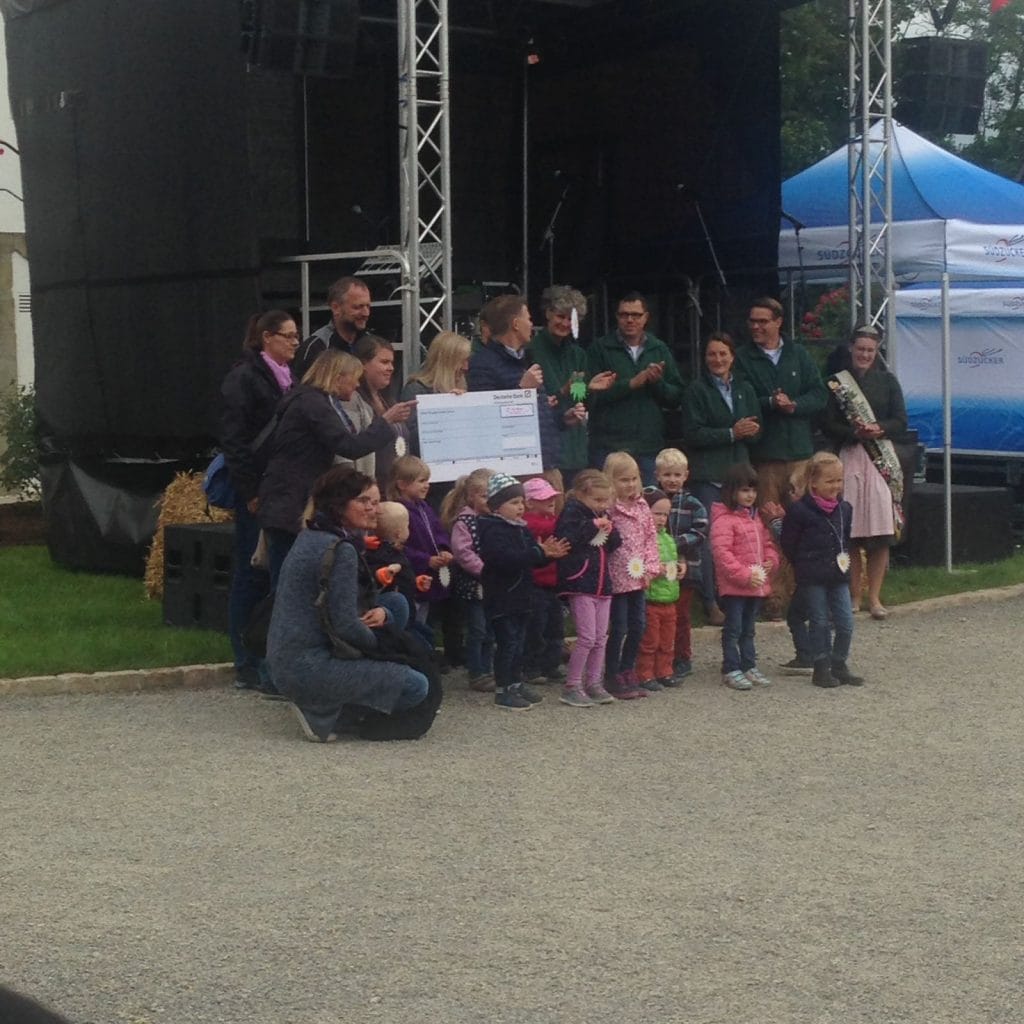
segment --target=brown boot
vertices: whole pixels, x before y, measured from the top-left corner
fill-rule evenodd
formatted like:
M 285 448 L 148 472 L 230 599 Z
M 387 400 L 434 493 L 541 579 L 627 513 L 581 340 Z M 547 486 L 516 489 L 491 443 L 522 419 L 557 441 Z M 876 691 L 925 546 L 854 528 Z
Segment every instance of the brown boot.
M 722 626 L 725 622 L 725 615 L 717 603 L 713 603 L 708 608 L 706 614 L 708 624 L 712 626 Z

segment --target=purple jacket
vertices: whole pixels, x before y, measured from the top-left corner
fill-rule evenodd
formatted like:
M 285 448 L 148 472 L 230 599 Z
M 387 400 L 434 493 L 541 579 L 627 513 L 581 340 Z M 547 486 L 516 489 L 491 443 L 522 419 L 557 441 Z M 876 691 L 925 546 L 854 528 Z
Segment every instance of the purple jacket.
M 398 499 L 409 511 L 410 534 L 404 550 L 417 575 L 428 574 L 432 576 L 431 588 L 419 599 L 434 602 L 440 601 L 449 596 L 449 588 L 441 586 L 438 570 L 430 567 L 429 560 L 440 552 L 451 551 L 451 539 L 435 512 L 426 501 L 411 502 Z

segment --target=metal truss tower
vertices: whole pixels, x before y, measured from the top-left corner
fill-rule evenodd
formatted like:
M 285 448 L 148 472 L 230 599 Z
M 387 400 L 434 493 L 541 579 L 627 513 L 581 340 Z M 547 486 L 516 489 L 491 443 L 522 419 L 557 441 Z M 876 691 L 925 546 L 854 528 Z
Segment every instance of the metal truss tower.
M 883 330 L 886 339 L 891 339 L 893 326 L 892 205 L 894 145 L 892 125 L 892 24 L 890 0 L 848 0 L 849 28 L 848 102 L 849 114 L 848 162 L 849 182 L 849 275 L 851 327 L 858 323 L 869 323 Z
M 398 0 L 399 127 L 401 230 L 400 248 L 407 254 L 410 270 L 411 308 L 417 316 L 417 326 L 405 335 L 411 342 L 405 354 L 405 374 L 420 366 L 422 346 L 438 332 L 452 328 L 451 278 L 451 198 L 449 112 L 449 37 L 448 0 Z

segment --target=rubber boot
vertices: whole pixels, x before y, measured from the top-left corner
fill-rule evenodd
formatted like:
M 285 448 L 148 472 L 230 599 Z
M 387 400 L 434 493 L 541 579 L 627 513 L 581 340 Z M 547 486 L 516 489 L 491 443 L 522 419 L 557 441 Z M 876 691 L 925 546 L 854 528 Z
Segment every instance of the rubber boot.
M 826 688 L 833 688 L 841 685 L 840 680 L 835 678 L 831 673 L 828 659 L 822 659 L 814 662 L 813 676 L 812 681 L 815 686 Z

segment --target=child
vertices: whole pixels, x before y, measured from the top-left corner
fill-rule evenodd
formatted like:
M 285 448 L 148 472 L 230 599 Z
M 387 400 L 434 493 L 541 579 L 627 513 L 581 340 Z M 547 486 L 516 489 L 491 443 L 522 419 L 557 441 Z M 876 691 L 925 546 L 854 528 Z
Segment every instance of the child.
M 608 560 L 613 592 L 610 627 L 606 653 L 605 685 L 611 694 L 620 699 L 646 697 L 648 692 L 663 689 L 655 679 L 641 685 L 636 674 L 636 660 L 645 629 L 645 589 L 648 581 L 662 571 L 653 517 L 642 495 L 640 474 L 637 462 L 626 452 L 612 452 L 605 460 L 604 472 L 612 482 L 615 499 L 610 511 L 610 517 L 623 542 Z
M 488 482 L 487 502 L 490 513 L 480 516 L 478 522 L 484 607 L 495 636 L 494 669 L 496 706 L 505 710 L 525 711 L 543 699 L 522 681 L 523 646 L 530 611 L 533 586 L 531 570 L 553 558 L 563 557 L 570 547 L 566 541 L 551 537 L 538 544 L 530 534 L 523 519 L 525 506 L 523 486 L 511 476 L 498 472 Z
M 563 606 L 557 591 L 557 563 L 552 562 L 533 570 L 534 593 L 524 650 L 526 680 L 535 683 L 561 683 L 566 676 L 561 664 L 564 635 L 564 621 Z M 525 521 L 532 536 L 539 542 L 553 535 L 556 523 L 556 500 L 562 496 L 543 476 L 527 480 L 524 485 L 526 509 Z
M 675 685 L 692 672 L 692 645 L 691 606 L 694 590 L 703 584 L 705 567 L 710 572 L 710 557 L 706 557 L 709 525 L 707 509 L 685 486 L 689 476 L 689 465 L 686 455 L 677 448 L 665 448 L 655 458 L 655 472 L 658 485 L 670 500 L 670 509 L 667 530 L 676 543 L 680 558 L 680 597 L 676 605 L 676 623 L 673 671 Z
M 395 460 L 392 466 L 388 497 L 404 505 L 409 511 L 410 530 L 405 552 L 417 576 L 430 574 L 432 578 L 429 589 L 420 593 L 416 603 L 415 618 L 422 625 L 427 625 L 431 606 L 444 600 L 449 594 L 452 556 L 450 538 L 433 509 L 425 500 L 429 490 L 430 468 L 418 457 L 405 455 Z
M 654 680 L 663 687 L 676 687 L 681 682 L 673 677 L 673 658 L 675 649 L 676 615 L 680 593 L 679 574 L 685 570 L 685 563 L 680 564 L 676 543 L 667 529 L 671 508 L 671 501 L 665 493 L 656 488 L 644 488 L 644 497 L 650 508 L 656 529 L 661 571 L 650 582 L 646 591 L 646 624 L 637 665 L 637 673 L 642 685 Z
M 851 507 L 841 496 L 843 485 L 843 466 L 838 456 L 822 453 L 807 466 L 808 493 L 790 506 L 783 521 L 781 541 L 784 552 L 793 565 L 800 601 L 809 621 L 809 633 L 814 667 L 812 680 L 815 686 L 831 688 L 842 684 L 860 686 L 864 679 L 852 674 L 846 664 L 852 640 L 853 618 L 849 587 Z M 834 625 L 834 638 L 829 627 L 829 615 Z
M 609 556 L 621 545 L 621 539 L 607 514 L 613 499 L 612 484 L 603 472 L 587 468 L 574 477 L 573 488 L 555 526 L 555 535 L 566 540 L 570 546 L 569 554 L 557 563 L 558 594 L 566 596 L 575 621 L 577 639 L 569 660 L 566 682 L 559 699 L 568 706 L 584 708 L 599 704 L 614 703 L 615 699 L 602 684 L 608 627 L 612 597 L 608 565 Z
M 393 593 L 405 599 L 407 605 L 406 614 L 409 631 L 424 641 L 433 653 L 433 633 L 414 620 L 417 598 L 432 584 L 432 577 L 425 575 L 417 577 L 404 550 L 409 534 L 409 517 L 407 507 L 397 502 L 381 502 L 377 508 L 377 524 L 374 532 L 363 537 L 364 558 L 376 584 L 383 593 Z
M 492 693 L 495 687 L 492 673 L 493 633 L 484 612 L 480 577 L 483 566 L 479 553 L 478 515 L 487 514 L 487 489 L 493 470 L 481 468 L 459 479 L 441 504 L 441 519 L 450 531 L 453 556 L 452 594 L 460 609 L 465 628 L 465 658 L 469 679 L 469 688 L 477 692 Z
M 778 565 L 779 557 L 768 531 L 757 512 L 757 473 L 750 465 L 741 463 L 730 467 L 726 472 L 722 487 L 722 503 L 713 505 L 711 525 L 711 548 L 718 575 L 718 586 L 725 622 L 722 628 L 722 679 L 724 684 L 736 690 L 750 690 L 754 684 L 766 686 L 771 682 L 756 668 L 755 623 L 762 601 L 771 591 L 769 581 L 772 572 Z

